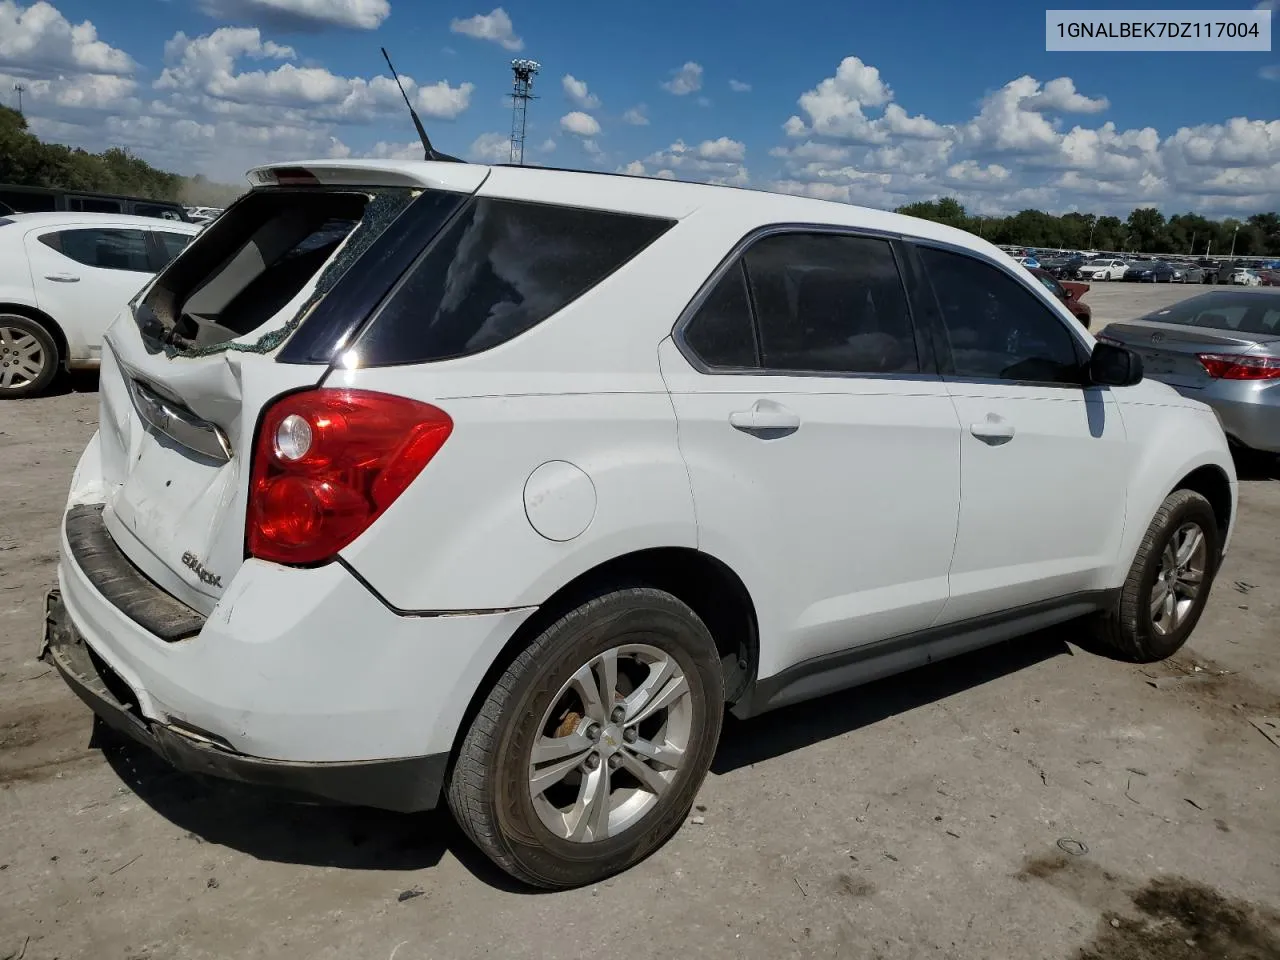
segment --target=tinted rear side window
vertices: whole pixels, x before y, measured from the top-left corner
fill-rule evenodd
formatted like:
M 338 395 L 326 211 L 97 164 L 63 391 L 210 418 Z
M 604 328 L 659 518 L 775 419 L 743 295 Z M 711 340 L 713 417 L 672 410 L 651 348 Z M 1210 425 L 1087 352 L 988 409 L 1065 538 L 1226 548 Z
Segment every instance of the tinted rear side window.
M 741 260 L 726 272 L 703 303 L 684 331 L 685 344 L 709 367 L 745 368 L 758 366 L 753 319 L 747 295 L 746 282 Z
M 836 235 L 795 233 L 765 237 L 746 251 L 745 262 L 757 314 L 764 368 L 791 371 L 880 374 L 918 372 L 919 364 L 908 304 L 890 244 L 884 240 Z
M 558 312 L 625 264 L 673 225 L 669 220 L 552 205 L 483 198 L 468 206 L 436 240 L 412 268 L 357 345 L 361 366 L 426 362 L 474 354 L 506 342 Z
M 83 265 L 106 269 L 123 270 L 138 272 L 153 272 L 144 231 L 125 229 L 73 229 L 42 235 L 39 241 Z

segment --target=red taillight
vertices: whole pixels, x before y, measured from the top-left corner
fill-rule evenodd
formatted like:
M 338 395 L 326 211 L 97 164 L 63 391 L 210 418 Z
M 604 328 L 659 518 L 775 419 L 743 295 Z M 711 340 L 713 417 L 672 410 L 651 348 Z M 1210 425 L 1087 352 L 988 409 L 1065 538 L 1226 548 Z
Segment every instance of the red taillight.
M 253 557 L 289 564 L 311 564 L 328 560 L 360 534 L 395 501 L 444 444 L 454 426 L 447 413 L 431 405 L 397 396 L 358 390 L 318 389 L 286 396 L 269 408 L 263 417 L 253 455 L 247 516 L 246 551 Z
M 1280 357 L 1266 356 L 1207 354 L 1199 354 L 1198 359 L 1210 376 L 1216 379 L 1243 380 L 1265 380 L 1280 379 Z

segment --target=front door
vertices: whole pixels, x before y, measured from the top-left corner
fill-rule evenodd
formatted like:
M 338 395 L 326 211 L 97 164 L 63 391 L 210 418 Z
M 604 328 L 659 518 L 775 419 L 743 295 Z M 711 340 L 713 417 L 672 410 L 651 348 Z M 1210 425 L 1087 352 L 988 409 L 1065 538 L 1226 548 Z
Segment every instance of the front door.
M 660 348 L 661 367 L 674 404 L 694 497 L 700 547 L 740 573 L 756 605 L 761 637 L 761 678 L 799 662 L 930 627 L 944 606 L 959 503 L 959 425 L 944 383 L 934 374 L 922 373 L 915 335 L 892 245 L 883 239 L 792 232 L 761 238 L 724 272 L 688 324 Z
M 1116 561 L 1124 525 L 1129 451 L 1117 404 L 1107 388 L 1084 387 L 1083 366 L 1088 349 L 1051 306 L 1032 293 L 1028 285 L 993 264 L 958 252 L 921 246 L 918 250 L 940 308 L 940 361 L 961 427 L 962 502 L 945 622 L 952 622 L 1103 588 Z

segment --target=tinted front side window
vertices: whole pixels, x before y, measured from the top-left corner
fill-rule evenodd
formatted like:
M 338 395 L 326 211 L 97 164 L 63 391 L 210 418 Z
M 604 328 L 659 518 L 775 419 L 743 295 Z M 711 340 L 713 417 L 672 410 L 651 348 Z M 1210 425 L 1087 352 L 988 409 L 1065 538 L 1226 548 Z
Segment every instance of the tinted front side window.
M 142 203 L 134 204 L 134 213 L 139 216 L 145 216 L 178 221 L 184 220 L 181 214 L 175 207 L 166 205 Z
M 919 248 L 938 299 L 950 345 L 953 373 L 960 377 L 1018 381 L 1080 383 L 1080 363 L 1073 339 L 1063 322 L 1021 284 L 996 267 L 964 255 L 931 248 Z
M 123 202 L 108 199 L 87 197 L 67 197 L 67 209 L 75 211 L 86 212 L 123 213 Z
M 907 301 L 890 244 L 883 240 L 822 234 L 783 234 L 763 238 L 749 249 L 744 259 L 755 304 L 764 367 L 779 370 L 852 373 L 908 373 L 920 370 Z
M 756 344 L 742 263 L 738 262 L 726 272 L 699 309 L 684 331 L 685 344 L 708 366 L 741 368 L 757 366 Z
M 357 347 L 362 366 L 433 361 L 477 353 L 506 342 L 558 312 L 621 267 L 671 226 L 669 220 L 552 205 L 482 198 L 467 207 L 433 243 L 373 321 Z
M 40 237 L 40 241 L 79 263 L 97 268 L 147 272 L 152 271 L 145 235 L 142 230 L 115 229 L 78 229 L 57 232 Z

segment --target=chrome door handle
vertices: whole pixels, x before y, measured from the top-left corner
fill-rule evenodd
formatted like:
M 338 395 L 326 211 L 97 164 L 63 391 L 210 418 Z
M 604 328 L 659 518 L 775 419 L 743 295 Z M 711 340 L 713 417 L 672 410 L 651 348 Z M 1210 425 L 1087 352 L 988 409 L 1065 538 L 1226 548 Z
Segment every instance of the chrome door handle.
M 1003 420 L 988 419 L 984 421 L 972 423 L 969 431 L 977 438 L 992 445 L 999 445 L 1012 440 L 1016 432 L 1013 425 Z
M 800 428 L 801 420 L 798 415 L 781 404 L 768 400 L 757 400 L 750 409 L 731 412 L 729 416 L 730 425 L 743 432 L 765 439 L 772 439 L 790 435 Z
M 70 283 L 79 282 L 80 276 L 62 273 L 45 275 L 45 279 L 56 282 L 65 283 Z

